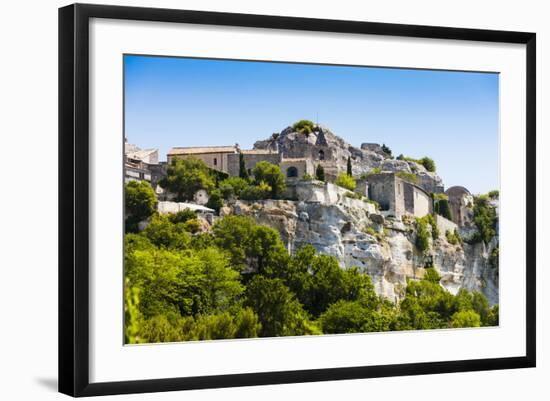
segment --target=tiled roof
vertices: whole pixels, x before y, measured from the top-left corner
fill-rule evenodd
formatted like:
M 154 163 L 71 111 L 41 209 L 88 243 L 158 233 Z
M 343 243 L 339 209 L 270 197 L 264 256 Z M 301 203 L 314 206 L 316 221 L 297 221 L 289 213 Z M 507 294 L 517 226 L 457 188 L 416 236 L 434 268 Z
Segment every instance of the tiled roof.
M 246 154 L 277 154 L 278 152 L 267 149 L 252 149 L 250 150 L 241 150 L 241 153 Z
M 232 153 L 236 151 L 235 146 L 209 146 L 205 147 L 175 147 L 169 150 L 168 155 L 186 155 L 192 154 L 215 153 Z

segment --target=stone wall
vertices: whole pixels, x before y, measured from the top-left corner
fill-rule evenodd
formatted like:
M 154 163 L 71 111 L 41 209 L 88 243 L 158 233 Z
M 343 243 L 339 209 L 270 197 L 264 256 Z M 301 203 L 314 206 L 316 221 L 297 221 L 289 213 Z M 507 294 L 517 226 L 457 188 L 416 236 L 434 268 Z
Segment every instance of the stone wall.
M 312 161 L 309 159 L 283 159 L 279 164 L 282 172 L 287 180 L 294 181 L 301 179 L 307 172 L 310 176 L 314 176 L 315 173 Z
M 262 161 L 266 161 L 273 164 L 279 165 L 281 157 L 279 153 L 275 152 L 271 153 L 262 153 L 243 153 L 245 164 L 245 169 L 252 171 L 256 164 Z M 239 156 L 238 152 L 233 154 L 227 154 L 227 171 L 230 176 L 239 176 Z
M 459 228 L 458 227 L 455 223 L 449 220 L 444 217 L 437 214 L 435 214 L 436 223 L 440 232 L 440 237 L 445 237 L 447 231 L 454 233 L 455 229 Z
M 404 205 L 396 205 L 396 178 L 394 174 L 375 174 L 368 177 L 369 186 L 368 189 L 368 198 L 378 202 L 382 211 L 388 211 L 394 213 L 398 213 L 398 209 L 402 208 L 401 213 L 404 209 Z
M 180 158 L 184 159 L 192 157 L 202 160 L 209 168 L 228 173 L 228 155 L 233 154 L 226 152 L 219 152 L 217 153 L 198 153 L 187 155 L 167 155 L 168 163 L 170 163 L 175 158 Z

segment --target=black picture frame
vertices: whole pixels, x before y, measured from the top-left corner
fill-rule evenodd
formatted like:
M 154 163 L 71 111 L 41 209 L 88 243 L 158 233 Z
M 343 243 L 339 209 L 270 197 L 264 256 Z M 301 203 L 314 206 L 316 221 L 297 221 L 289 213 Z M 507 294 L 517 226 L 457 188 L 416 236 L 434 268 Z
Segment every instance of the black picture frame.
M 84 396 L 197 389 L 351 379 L 534 367 L 536 363 L 536 251 L 536 139 L 535 135 L 536 107 L 536 37 L 534 33 L 424 26 L 273 16 L 98 5 L 74 4 L 59 9 L 59 343 L 59 391 L 72 396 Z M 394 36 L 526 44 L 526 149 L 527 155 L 526 176 L 526 251 L 526 355 L 515 357 L 388 365 L 222 375 L 95 383 L 89 381 L 89 195 L 89 161 L 88 102 L 89 20 L 93 17 L 111 19 L 151 21 L 213 25 Z

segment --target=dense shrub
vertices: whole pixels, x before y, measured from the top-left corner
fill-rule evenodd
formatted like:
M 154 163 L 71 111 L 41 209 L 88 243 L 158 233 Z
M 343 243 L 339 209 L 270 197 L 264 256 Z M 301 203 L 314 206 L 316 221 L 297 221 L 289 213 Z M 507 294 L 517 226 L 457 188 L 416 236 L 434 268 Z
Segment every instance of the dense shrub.
M 224 199 L 230 199 L 231 197 L 235 197 L 239 198 L 241 194 L 249 185 L 248 180 L 240 177 L 230 177 L 220 182 L 219 188 Z
M 351 191 L 355 190 L 356 184 L 356 183 L 355 179 L 351 176 L 350 176 L 345 173 L 340 173 L 342 174 L 339 174 L 335 182 L 335 184 Z
M 314 131 L 315 125 L 312 121 L 308 120 L 301 120 L 293 124 L 292 128 L 293 128 L 294 132 L 297 132 L 308 135 Z
M 206 205 L 209 208 L 214 209 L 218 213 L 220 209 L 223 205 L 223 197 L 221 192 L 219 189 L 215 189 L 210 192 L 209 199 Z
M 447 230 L 445 234 L 446 238 L 449 243 L 454 245 L 461 244 L 462 244 L 462 239 L 457 229 L 455 229 L 454 232 Z
M 271 188 L 270 193 L 271 196 L 274 200 L 282 195 L 286 188 L 285 178 L 279 166 L 270 163 L 266 161 L 262 161 L 257 163 L 253 170 L 255 184 L 259 186 L 263 183 L 267 184 Z
M 488 196 L 482 195 L 474 198 L 474 215 L 473 219 L 479 233 L 478 237 L 474 238 L 474 241 L 479 240 L 485 242 L 487 245 L 496 234 L 496 226 L 498 218 L 495 207 L 490 204 Z
M 436 170 L 436 166 L 434 160 L 426 156 L 420 159 L 415 159 L 411 157 L 403 156 L 405 155 L 401 154 L 396 159 L 401 160 L 413 162 L 422 165 L 427 171 L 431 172 L 435 172 Z
M 427 157 L 423 157 L 423 158 L 419 160 L 420 164 L 423 165 L 426 170 L 430 172 L 434 172 L 436 171 L 436 167 L 435 163 L 432 158 Z

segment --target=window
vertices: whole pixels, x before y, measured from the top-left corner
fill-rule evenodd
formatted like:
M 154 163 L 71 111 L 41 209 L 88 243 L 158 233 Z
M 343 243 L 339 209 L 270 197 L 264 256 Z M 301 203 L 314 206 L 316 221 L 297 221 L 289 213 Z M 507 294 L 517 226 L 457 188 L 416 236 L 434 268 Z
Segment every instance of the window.
M 217 166 L 217 158 L 214 158 L 213 161 L 214 166 Z
M 325 160 L 325 154 L 323 150 L 319 150 L 318 156 L 319 160 Z
M 297 177 L 298 175 L 298 171 L 296 167 L 292 166 L 287 169 L 287 176 L 288 178 Z

